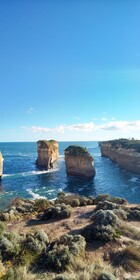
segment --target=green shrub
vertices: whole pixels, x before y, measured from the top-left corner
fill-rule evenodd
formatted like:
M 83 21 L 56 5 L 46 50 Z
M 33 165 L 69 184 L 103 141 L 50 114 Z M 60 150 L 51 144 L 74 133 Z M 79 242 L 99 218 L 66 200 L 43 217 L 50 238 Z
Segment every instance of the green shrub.
M 91 217 L 92 221 L 93 219 L 93 224 L 92 224 L 88 226 L 83 229 L 81 234 L 85 237 L 87 241 L 92 242 L 92 240 L 97 239 L 104 241 L 109 241 L 120 237 L 120 232 L 118 229 L 119 221 L 118 217 L 114 214 L 112 210 L 97 210 Z
M 51 203 L 50 202 L 49 200 L 45 199 L 35 199 L 34 203 L 35 201 L 34 206 L 34 210 L 38 212 L 42 212 L 49 207 Z
M 34 252 L 34 254 L 39 254 L 44 251 L 45 251 L 46 247 L 47 246 L 49 242 L 47 234 L 42 230 L 40 231 L 38 231 L 34 234 L 28 234 L 26 237 L 26 238 L 23 243 L 23 247 L 26 251 L 29 250 L 30 252 Z
M 99 210 L 100 209 L 105 210 L 109 210 L 118 209 L 119 207 L 119 205 L 115 203 L 108 201 L 104 200 L 106 201 L 99 201 L 98 205 L 97 203 L 97 208 L 95 209 Z
M 42 214 L 41 220 L 44 220 L 53 219 L 51 218 L 56 219 L 60 219 L 69 218 L 71 216 L 72 210 L 71 206 L 70 205 L 66 205 L 63 203 L 61 204 L 57 204 L 54 206 L 49 207 L 45 210 L 43 216 Z
M 106 272 L 102 273 L 99 277 L 98 280 L 116 280 L 117 278 L 111 273 L 104 273 Z
M 120 219 L 123 220 L 127 220 L 127 212 L 120 208 L 118 209 L 114 209 L 113 211 L 116 216 Z
M 3 235 L 5 230 L 5 227 L 4 222 L 3 224 L 0 220 L 0 239 Z
M 98 204 L 99 202 L 110 201 L 110 195 L 108 194 L 99 194 L 95 199 L 95 204 Z
M 118 197 L 111 197 L 110 200 L 110 202 L 115 203 L 121 205 L 127 204 L 128 202 L 126 199 Z
M 74 265 L 75 265 L 76 261 L 79 256 L 79 258 L 83 257 L 83 256 L 85 252 L 85 246 L 86 244 L 84 239 L 82 236 L 78 235 L 70 236 L 72 235 L 67 235 L 63 236 L 53 244 L 52 248 L 49 251 L 49 252 L 44 255 L 44 265 L 47 269 L 51 270 L 62 271 L 67 270 L 69 266 Z
M 10 268 L 7 272 L 5 276 L 4 275 L 4 280 L 15 280 L 15 274 L 13 268 Z
M 113 227 L 118 227 L 119 222 L 118 218 L 114 213 L 112 210 L 99 210 L 95 212 L 91 217 L 91 218 L 94 222 L 96 225 L 101 226 L 99 225 L 103 226 L 107 226 L 109 225 Z

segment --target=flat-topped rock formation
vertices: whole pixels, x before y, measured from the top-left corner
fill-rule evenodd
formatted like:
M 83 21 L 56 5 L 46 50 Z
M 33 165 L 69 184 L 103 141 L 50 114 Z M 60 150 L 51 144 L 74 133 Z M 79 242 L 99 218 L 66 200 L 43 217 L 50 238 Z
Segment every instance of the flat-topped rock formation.
M 132 139 L 133 140 L 123 139 L 117 139 L 119 140 L 114 140 L 99 142 L 99 145 L 101 150 L 101 154 L 102 156 L 107 157 L 112 161 L 118 164 L 119 166 L 128 171 L 140 174 L 140 140 L 136 140 Z
M 67 175 L 75 176 L 81 178 L 92 179 L 95 175 L 95 171 L 93 163 L 93 158 L 88 151 L 84 148 L 80 146 L 69 146 L 69 147 L 65 149 L 65 157 L 66 171 Z
M 57 160 L 59 156 L 58 147 L 58 142 L 54 140 L 48 140 L 50 141 L 44 140 L 40 140 L 37 142 L 38 156 L 36 163 L 38 166 L 45 167 L 48 169 L 52 168 L 53 167 L 53 163 Z
M 3 174 L 3 158 L 1 152 L 0 153 L 0 180 Z

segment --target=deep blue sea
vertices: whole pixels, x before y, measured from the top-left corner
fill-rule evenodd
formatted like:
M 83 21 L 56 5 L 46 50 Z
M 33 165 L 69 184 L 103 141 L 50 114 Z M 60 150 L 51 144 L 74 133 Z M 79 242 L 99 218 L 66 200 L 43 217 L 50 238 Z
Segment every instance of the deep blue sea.
M 0 182 L 0 209 L 5 209 L 13 198 L 16 197 L 30 198 L 32 199 L 41 197 L 45 197 L 49 199 L 54 199 L 57 195 L 58 192 L 62 190 L 66 192 L 76 193 L 87 196 L 92 195 L 96 196 L 101 193 L 107 193 L 113 196 L 117 196 L 125 198 L 131 203 L 140 203 L 140 175 L 134 174 L 119 168 L 116 164 L 112 163 L 108 158 L 101 157 L 100 150 L 98 146 L 98 142 L 59 142 L 59 160 L 54 165 L 53 170 L 45 171 L 47 170 L 40 170 L 35 164 L 37 157 L 37 144 L 33 142 L 0 143 L 0 150 L 4 158 L 4 170 L 2 179 Z M 89 181 L 72 178 L 67 178 L 65 170 L 64 151 L 65 148 L 72 144 L 80 145 L 87 148 L 88 150 L 94 158 L 94 162 L 96 173 L 96 175 L 93 180 Z

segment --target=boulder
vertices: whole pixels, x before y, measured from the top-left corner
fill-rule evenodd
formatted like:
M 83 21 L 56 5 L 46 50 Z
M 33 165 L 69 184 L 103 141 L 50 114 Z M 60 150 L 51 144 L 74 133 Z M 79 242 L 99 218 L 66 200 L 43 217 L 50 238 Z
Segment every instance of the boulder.
M 0 180 L 3 174 L 3 158 L 1 152 L 0 153 Z
M 38 157 L 36 162 L 38 166 L 45 167 L 48 169 L 53 168 L 53 163 L 57 160 L 59 156 L 58 147 L 58 142 L 54 140 L 48 140 L 50 141 L 44 140 L 40 140 L 37 142 L 38 152 Z
M 81 178 L 90 179 L 92 179 L 95 175 L 95 171 L 93 163 L 93 158 L 87 150 L 87 149 L 80 146 L 69 146 L 69 147 L 65 149 L 64 154 L 65 152 L 65 156 L 66 172 L 68 176 L 70 176 L 69 175 Z

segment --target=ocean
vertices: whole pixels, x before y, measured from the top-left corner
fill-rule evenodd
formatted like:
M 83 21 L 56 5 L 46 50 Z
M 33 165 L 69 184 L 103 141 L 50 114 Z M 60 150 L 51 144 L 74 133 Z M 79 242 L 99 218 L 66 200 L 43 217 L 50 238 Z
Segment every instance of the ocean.
M 37 144 L 34 142 L 30 142 L 0 143 L 0 150 L 2 153 L 4 160 L 4 170 L 2 179 L 0 182 L 0 210 L 6 209 L 13 198 L 18 197 L 33 199 L 38 198 L 45 198 L 52 199 L 56 198 L 58 192 L 62 191 L 88 196 L 96 196 L 101 193 L 107 193 L 113 196 L 122 197 L 126 199 L 131 203 L 140 203 L 140 175 L 135 174 L 124 170 L 120 168 L 115 164 L 111 162 L 108 158 L 101 157 L 100 148 L 99 150 L 98 142 L 93 141 L 91 142 L 59 142 L 59 160 L 54 164 L 54 168 L 50 170 L 39 169 L 35 164 L 37 157 Z M 73 144 L 79 145 L 87 148 L 90 153 L 94 158 L 94 162 L 96 173 L 94 179 L 90 181 L 82 180 L 66 176 L 64 156 L 64 149 Z

